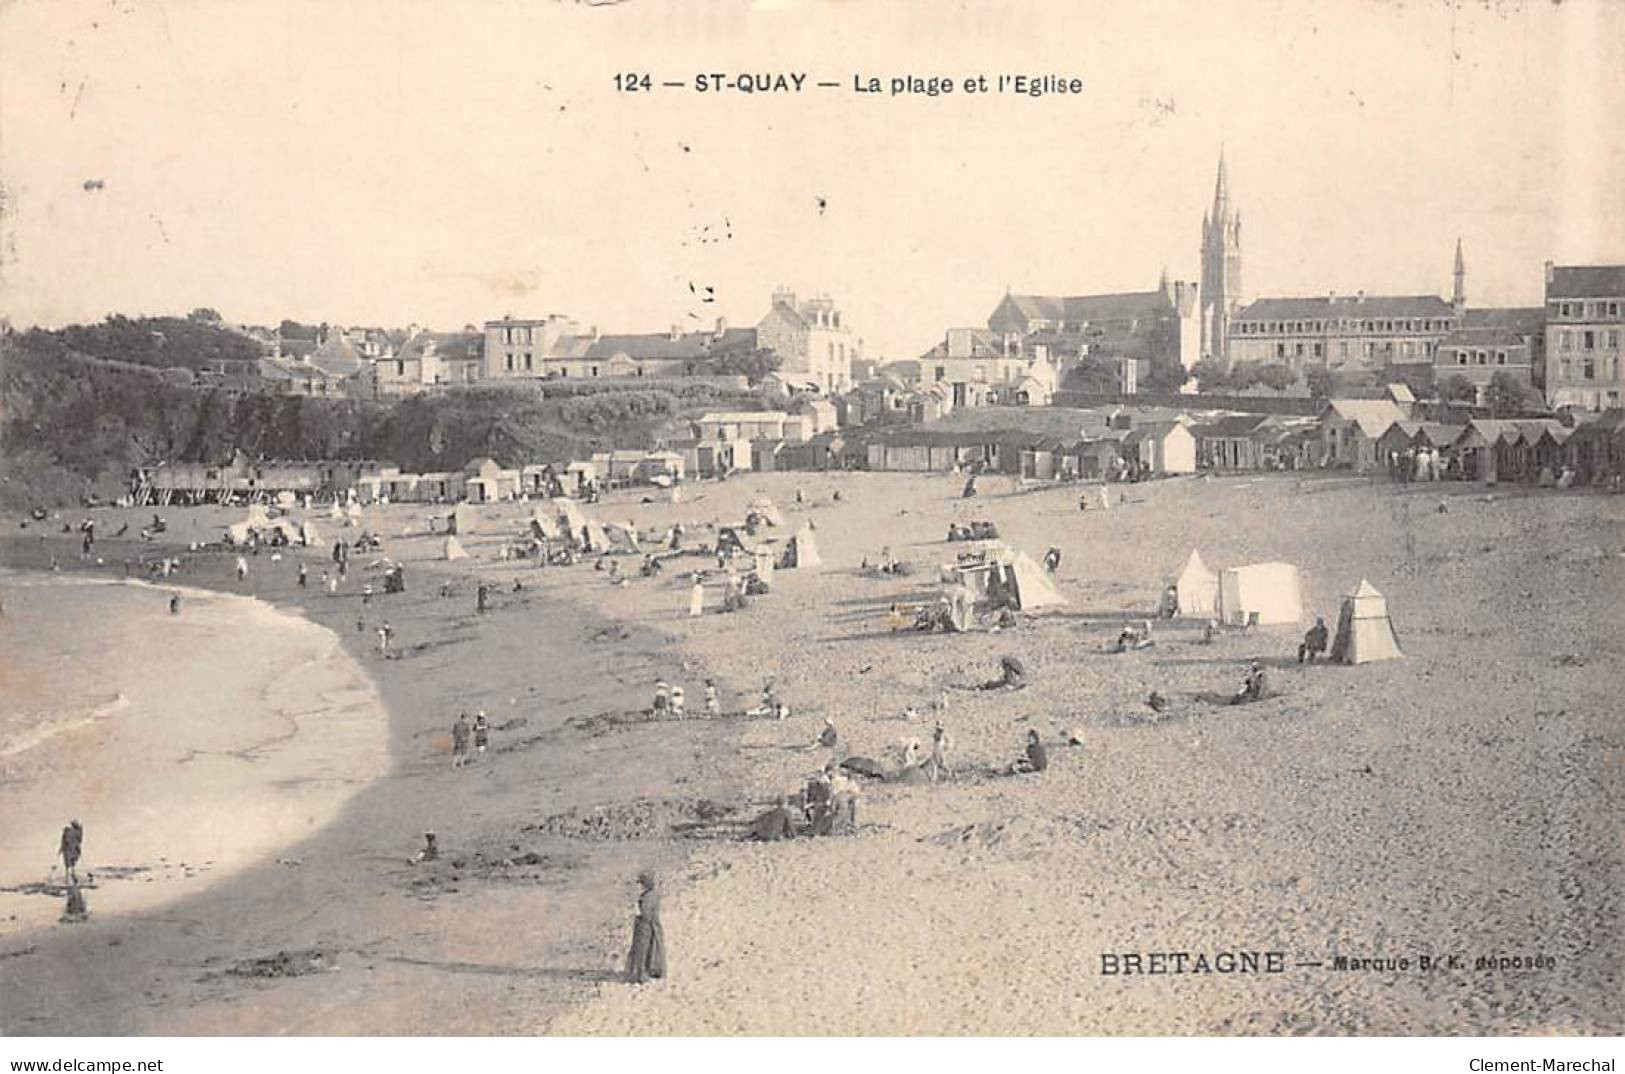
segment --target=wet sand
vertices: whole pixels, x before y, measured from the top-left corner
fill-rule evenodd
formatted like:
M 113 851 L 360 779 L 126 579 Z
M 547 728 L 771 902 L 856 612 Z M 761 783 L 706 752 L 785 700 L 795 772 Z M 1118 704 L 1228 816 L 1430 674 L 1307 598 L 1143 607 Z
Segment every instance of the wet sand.
M 772 592 L 739 614 L 687 618 L 683 559 L 658 578 L 613 587 L 602 572 L 497 563 L 494 536 L 467 539 L 476 559 L 438 564 L 439 539 L 397 536 L 421 525 L 422 508 L 368 512 L 410 571 L 408 594 L 376 603 L 394 623 L 403 658 L 368 662 L 391 713 L 390 772 L 295 852 L 299 867 L 264 865 L 164 912 L 48 930 L 5 945 L 7 1032 L 763 1033 L 1584 1033 L 1620 1031 L 1620 726 L 1616 706 L 1624 501 L 1608 496 L 1376 484 L 1345 477 L 1172 481 L 1132 487 L 1112 511 L 1077 512 L 1075 489 L 1012 494 L 995 479 L 971 502 L 948 476 L 764 475 L 692 487 L 680 506 L 620 493 L 593 512 L 602 521 L 735 523 L 756 494 L 774 495 L 790 525 L 815 519 L 824 570 L 780 573 Z M 1354 668 L 1295 666 L 1292 629 L 1200 642 L 1196 623 L 1160 627 L 1154 649 L 1115 657 L 1100 652 L 1125 620 L 1144 618 L 1193 546 L 1215 568 L 1274 558 L 1301 565 L 1309 609 L 1335 623 L 1336 595 L 1366 576 L 1389 597 L 1406 660 Z M 994 636 L 891 634 L 885 608 L 931 594 L 948 521 L 987 518 L 1034 557 L 1056 544 L 1069 607 Z M 940 718 L 953 734 L 961 777 L 943 787 L 865 786 L 857 837 L 761 846 L 714 838 L 736 817 L 797 786 L 828 754 L 809 747 L 826 715 L 837 722 L 844 751 L 882 758 Z M 743 708 L 769 673 L 795 712 L 782 722 L 629 723 L 657 676 L 685 684 L 693 708 L 704 673 L 723 679 L 726 708 Z M 610 981 L 628 934 L 635 868 L 652 862 L 664 872 L 673 979 L 637 989 Z M 1276 976 L 1103 976 L 1102 952 L 1282 949 L 1295 966 Z M 1422 954 L 1549 956 L 1553 968 L 1527 971 L 1339 972 L 1295 963 Z M 450 772 L 442 742 L 457 706 L 489 709 L 496 755 L 466 771 Z M 1061 724 L 1082 730 L 1041 777 L 1001 776 L 1031 726 L 1052 740 Z M 226 973 L 238 960 L 285 951 L 331 951 L 310 975 L 270 979 Z M 365 655 L 353 595 L 302 598 L 301 609 Z M 1242 709 L 1213 706 L 1252 656 L 1269 661 L 1276 697 Z M 1011 695 L 960 689 L 992 676 L 1002 652 L 1021 656 L 1032 683 Z M 855 569 L 885 544 L 916 568 L 908 577 L 870 577 Z M 439 830 L 448 859 L 431 869 L 404 864 L 425 825 Z M 248 586 L 277 601 L 295 600 L 290 578 L 256 566 Z M 1152 687 L 1174 699 L 1173 713 L 1155 725 L 1138 718 Z M 517 533 L 524 507 L 485 511 L 494 530 Z M 495 609 L 473 613 L 473 576 L 495 584 Z M 196 568 L 230 591 L 229 558 Z

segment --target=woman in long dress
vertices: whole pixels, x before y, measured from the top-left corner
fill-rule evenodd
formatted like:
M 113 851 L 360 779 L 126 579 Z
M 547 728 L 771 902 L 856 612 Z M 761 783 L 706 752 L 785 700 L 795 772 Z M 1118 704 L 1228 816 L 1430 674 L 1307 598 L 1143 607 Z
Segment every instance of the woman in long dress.
M 635 919 L 627 969 L 629 982 L 641 984 L 650 980 L 664 978 L 666 970 L 666 960 L 663 928 L 659 916 L 660 899 L 654 874 L 647 870 L 640 873 L 638 879 L 641 891 L 638 901 L 638 913 Z

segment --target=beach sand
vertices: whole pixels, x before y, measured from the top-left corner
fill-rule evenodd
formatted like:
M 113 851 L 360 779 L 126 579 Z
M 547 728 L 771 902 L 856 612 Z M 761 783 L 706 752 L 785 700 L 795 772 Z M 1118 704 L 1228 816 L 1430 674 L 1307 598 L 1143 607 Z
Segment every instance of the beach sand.
M 389 773 L 359 792 L 329 825 L 283 853 L 301 865 L 263 863 L 164 909 L 33 931 L 0 948 L 0 1005 L 7 1033 L 1421 1033 L 1620 1032 L 1621 734 L 1616 697 L 1625 500 L 1599 495 L 1377 483 L 1346 476 L 1178 480 L 1113 489 L 1113 509 L 1078 512 L 1076 488 L 1019 493 L 993 478 L 968 502 L 951 476 L 781 474 L 691 486 L 680 506 L 618 492 L 592 514 L 642 525 L 736 523 L 752 497 L 773 495 L 793 528 L 813 519 L 825 568 L 778 574 L 773 591 L 738 614 L 686 617 L 690 557 L 621 587 L 587 565 L 561 569 L 497 561 L 498 534 L 519 532 L 523 504 L 482 510 L 490 534 L 464 538 L 476 558 L 444 564 L 416 506 L 368 510 L 390 553 L 408 564 L 409 593 L 373 601 L 294 592 L 289 559 L 274 570 L 257 556 L 247 586 L 229 579 L 229 557 L 192 557 L 183 580 L 292 604 L 336 633 L 373 676 L 390 712 Z M 1124 621 L 1144 619 L 1193 546 L 1213 568 L 1280 558 L 1301 566 L 1309 609 L 1335 624 L 1336 596 L 1366 577 L 1388 596 L 1406 659 L 1356 668 L 1295 665 L 1293 628 L 1224 635 L 1204 646 L 1197 623 L 1159 624 L 1155 648 L 1119 656 L 1102 652 Z M 1035 558 L 1057 545 L 1068 607 L 991 636 L 892 634 L 888 605 L 932 598 L 948 521 L 986 518 Z M 721 838 L 729 822 L 796 788 L 830 755 L 810 745 L 828 715 L 848 752 L 884 759 L 940 719 L 954 737 L 959 777 L 943 786 L 866 785 L 855 837 L 762 846 Z M 769 674 L 794 711 L 787 721 L 637 722 L 656 677 L 683 684 L 695 709 L 706 673 L 723 681 L 725 709 L 745 708 Z M 662 871 L 672 979 L 635 989 L 613 980 L 629 931 L 637 868 Z M 1282 950 L 1292 965 L 1279 975 L 1106 976 L 1100 957 L 1109 952 Z M 453 773 L 442 743 L 460 707 L 490 711 L 495 754 Z M 1062 725 L 1080 730 L 1080 747 L 1053 745 L 1051 770 L 1035 777 L 1000 776 L 1032 727 L 1053 743 Z M 1465 968 L 1429 972 L 1333 971 L 1334 957 L 1463 957 Z M 1243 709 L 1217 705 L 1252 657 L 1268 662 L 1275 696 Z M 1018 693 L 973 691 L 1007 651 L 1022 658 L 1031 682 Z M 393 622 L 402 657 L 378 660 L 356 615 Z M 906 577 L 869 577 L 855 568 L 885 545 L 915 569 Z M 242 961 L 281 953 L 316 972 L 267 978 Z M 172 529 L 205 533 L 233 512 L 172 510 Z M 406 865 L 428 826 L 447 850 L 435 867 Z M 68 538 L 13 535 L 9 554 L 36 559 Z M 1542 969 L 1475 970 L 1476 957 L 1549 957 Z M 1154 687 L 1175 702 L 1165 720 L 1148 724 L 1141 700 Z M 494 609 L 473 613 L 473 578 L 493 584 Z

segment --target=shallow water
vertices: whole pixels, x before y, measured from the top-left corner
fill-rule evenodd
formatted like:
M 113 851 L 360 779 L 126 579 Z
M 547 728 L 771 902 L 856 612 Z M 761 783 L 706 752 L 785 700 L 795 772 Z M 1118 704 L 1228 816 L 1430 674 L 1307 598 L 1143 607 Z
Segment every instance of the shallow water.
M 388 770 L 387 715 L 370 679 L 328 630 L 255 599 L 137 582 L 7 572 L 0 579 L 0 809 L 0 933 L 11 934 L 57 919 L 61 865 L 54 858 L 62 825 L 77 818 L 87 829 L 80 879 L 95 879 L 87 894 L 93 915 L 144 909 L 190 893 L 321 828 L 359 789 Z M 167 611 L 170 593 L 181 594 L 180 614 Z

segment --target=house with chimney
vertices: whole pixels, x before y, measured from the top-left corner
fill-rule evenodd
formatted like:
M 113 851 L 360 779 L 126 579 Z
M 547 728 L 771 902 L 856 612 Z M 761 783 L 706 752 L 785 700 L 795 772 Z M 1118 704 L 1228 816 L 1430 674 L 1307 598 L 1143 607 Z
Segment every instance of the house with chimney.
M 861 341 L 856 339 L 842 312 L 828 296 L 800 299 L 794 291 L 779 289 L 773 294 L 768 312 L 757 325 L 755 330 L 758 346 L 775 352 L 783 360 L 779 372 L 790 390 L 809 390 L 828 395 L 843 393 L 853 384 L 852 362 L 860 357 Z
M 665 332 L 647 333 L 601 334 L 595 326 L 583 330 L 572 320 L 555 314 L 542 319 L 520 320 L 509 317 L 485 323 L 485 372 L 489 379 L 676 377 L 713 374 L 719 361 L 727 356 L 748 355 L 758 347 L 756 329 L 730 327 L 720 317 L 709 330 L 694 330 L 675 325 Z

